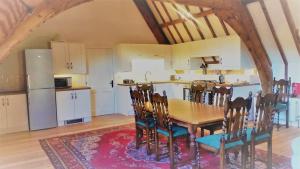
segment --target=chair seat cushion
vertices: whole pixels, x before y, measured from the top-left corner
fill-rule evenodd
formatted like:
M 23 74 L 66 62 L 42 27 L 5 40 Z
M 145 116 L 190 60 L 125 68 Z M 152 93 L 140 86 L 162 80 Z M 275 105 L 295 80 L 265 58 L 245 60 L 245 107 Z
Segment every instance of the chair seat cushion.
M 221 141 L 222 134 L 213 134 L 215 135 L 211 135 L 203 137 L 198 138 L 195 140 L 196 142 L 210 147 L 216 150 L 219 150 L 221 145 L 220 139 Z M 228 149 L 236 147 L 242 146 L 244 145 L 243 141 L 239 140 L 237 141 L 225 144 L 225 149 Z M 225 137 L 226 139 L 226 134 Z
M 188 129 L 184 127 L 174 124 L 172 127 L 173 137 L 178 137 L 186 135 L 188 135 Z M 157 132 L 167 137 L 169 137 L 169 132 L 166 130 L 164 130 L 159 128 L 158 127 Z
M 144 121 L 140 120 L 139 120 L 135 123 L 138 125 L 144 127 L 146 127 L 146 123 Z M 154 119 L 150 119 L 149 122 L 149 128 L 154 128 Z
M 287 104 L 281 103 L 277 103 L 275 109 L 278 111 L 282 111 L 287 110 Z
M 267 140 L 270 136 L 270 134 L 269 133 L 266 133 L 256 136 L 255 141 L 262 141 Z M 253 128 L 247 128 L 247 142 L 250 142 L 251 140 L 251 135 Z

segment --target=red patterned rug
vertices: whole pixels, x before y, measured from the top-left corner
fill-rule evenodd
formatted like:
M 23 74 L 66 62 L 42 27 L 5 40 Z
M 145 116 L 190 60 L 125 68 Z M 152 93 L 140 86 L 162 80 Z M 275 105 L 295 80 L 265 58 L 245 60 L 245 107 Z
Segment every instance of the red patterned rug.
M 135 131 L 132 125 L 127 125 L 113 128 L 95 130 L 76 134 L 63 136 L 40 140 L 41 146 L 45 151 L 56 169 L 134 169 L 165 169 L 169 168 L 169 161 L 167 158 L 157 162 L 154 155 L 147 155 L 145 146 L 140 147 L 139 149 L 135 149 Z M 201 166 L 205 169 L 216 169 L 219 164 L 219 157 L 211 153 L 201 150 Z M 273 154 L 273 169 L 291 169 L 290 159 L 279 155 Z M 184 140 L 181 145 L 179 142 L 179 153 L 177 156 L 184 158 L 187 154 L 187 150 L 184 145 Z M 257 150 L 257 158 L 262 159 L 266 159 L 266 152 L 261 150 Z M 228 166 L 232 169 L 237 168 L 240 164 L 238 160 L 230 160 L 234 162 Z M 257 161 L 255 165 L 257 169 L 261 169 L 266 168 L 265 163 Z M 187 169 L 192 167 L 188 165 L 180 168 Z M 230 155 L 232 159 L 234 155 Z

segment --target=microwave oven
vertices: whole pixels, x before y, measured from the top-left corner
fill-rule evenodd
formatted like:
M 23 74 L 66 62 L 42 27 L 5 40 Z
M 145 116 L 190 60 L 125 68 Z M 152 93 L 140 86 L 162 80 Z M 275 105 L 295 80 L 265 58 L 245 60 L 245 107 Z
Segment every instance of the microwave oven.
M 72 77 L 56 77 L 55 79 L 54 77 L 55 83 L 55 88 L 71 88 L 72 86 Z

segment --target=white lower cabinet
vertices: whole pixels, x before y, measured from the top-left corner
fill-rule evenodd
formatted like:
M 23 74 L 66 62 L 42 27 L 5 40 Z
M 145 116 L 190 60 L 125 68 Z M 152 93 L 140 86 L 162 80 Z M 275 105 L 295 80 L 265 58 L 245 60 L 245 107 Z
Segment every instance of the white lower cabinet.
M 17 132 L 21 131 L 25 131 L 29 129 L 28 126 L 28 120 L 27 101 L 26 94 L 17 94 L 13 95 L 10 95 L 0 96 L 0 134 Z
M 91 120 L 91 100 L 90 91 L 89 89 L 87 90 L 78 90 L 58 91 L 56 93 L 57 111 L 58 125 L 60 126 L 65 125 L 68 120 L 83 119 L 84 123 Z

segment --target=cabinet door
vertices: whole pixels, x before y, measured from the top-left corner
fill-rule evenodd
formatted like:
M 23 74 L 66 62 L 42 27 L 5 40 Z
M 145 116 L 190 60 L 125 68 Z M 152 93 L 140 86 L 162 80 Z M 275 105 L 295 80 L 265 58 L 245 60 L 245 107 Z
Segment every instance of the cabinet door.
M 6 127 L 7 118 L 6 115 L 6 104 L 5 100 L 6 100 L 5 96 L 0 96 L 0 132 L 1 134 L 1 130 L 5 129 Z
M 75 92 L 74 90 L 75 96 L 75 118 L 91 117 L 91 102 L 90 90 L 76 90 Z
M 51 42 L 52 54 L 53 60 L 53 64 L 54 74 L 61 74 L 70 73 L 69 66 L 69 59 L 67 47 L 68 47 L 66 43 L 64 42 Z
M 57 115 L 58 121 L 62 121 L 74 119 L 75 118 L 74 114 L 74 110 L 75 96 L 73 91 L 58 91 L 60 92 L 56 92 L 57 111 Z
M 70 63 L 71 71 L 72 73 L 81 74 L 85 74 L 86 72 L 86 61 L 85 48 L 83 44 L 77 43 L 68 43 L 68 50 L 70 59 Z
M 11 132 L 24 131 L 28 130 L 28 122 L 27 103 L 27 99 L 25 94 L 21 94 L 17 95 L 12 95 L 6 96 L 7 112 L 7 129 Z

